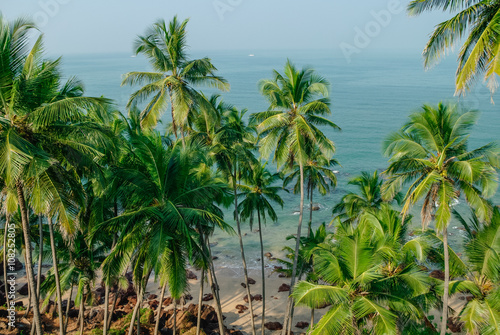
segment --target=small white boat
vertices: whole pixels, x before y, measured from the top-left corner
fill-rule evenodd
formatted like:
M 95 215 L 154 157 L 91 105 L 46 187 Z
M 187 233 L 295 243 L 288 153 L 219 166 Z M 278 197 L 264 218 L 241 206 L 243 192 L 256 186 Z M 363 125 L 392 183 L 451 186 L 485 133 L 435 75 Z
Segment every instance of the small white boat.
M 249 54 L 249 57 L 254 57 L 256 55 L 252 54 Z

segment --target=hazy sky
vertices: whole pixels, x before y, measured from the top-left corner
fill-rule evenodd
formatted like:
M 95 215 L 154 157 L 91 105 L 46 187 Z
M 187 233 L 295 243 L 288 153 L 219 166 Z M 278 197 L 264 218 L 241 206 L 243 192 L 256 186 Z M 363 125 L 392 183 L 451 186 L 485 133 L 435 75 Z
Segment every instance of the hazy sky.
M 391 51 L 395 49 L 405 51 L 420 52 L 434 26 L 439 22 L 448 17 L 448 13 L 426 14 L 417 18 L 409 18 L 404 10 L 409 0 L 358 0 L 352 1 L 330 0 L 176 0 L 142 0 L 2 0 L 1 13 L 9 20 L 22 16 L 30 16 L 37 22 L 45 36 L 46 49 L 51 54 L 131 52 L 133 39 L 156 20 L 162 18 L 168 21 L 176 14 L 182 19 L 190 17 L 188 42 L 192 50 L 237 49 L 251 50 L 274 49 L 328 49 L 346 52 L 354 52 L 361 49 L 384 50 Z

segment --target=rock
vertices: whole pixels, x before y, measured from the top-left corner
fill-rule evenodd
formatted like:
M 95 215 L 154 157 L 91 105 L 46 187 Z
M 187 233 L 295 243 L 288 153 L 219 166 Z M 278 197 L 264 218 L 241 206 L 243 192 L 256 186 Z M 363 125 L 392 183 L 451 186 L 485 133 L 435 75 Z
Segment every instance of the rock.
M 168 306 L 172 304 L 172 298 L 170 297 L 166 298 L 163 301 L 163 306 Z
M 245 288 L 247 287 L 245 283 L 241 283 L 241 285 L 244 289 Z
M 290 291 L 290 287 L 289 285 L 284 283 L 285 284 L 283 284 L 279 287 L 278 292 L 286 292 Z
M 22 263 L 16 258 L 15 257 L 13 267 L 14 265 L 14 271 L 18 271 L 23 269 L 24 267 Z M 4 274 L 3 269 L 3 257 L 2 260 L 0 263 L 0 275 L 2 275 Z M 7 263 L 7 266 L 8 272 L 13 270 L 11 270 L 9 268 L 9 263 Z
M 123 312 L 126 314 L 128 314 L 132 313 L 133 309 L 130 305 L 125 305 L 123 308 Z
M 158 296 L 155 294 L 151 294 L 148 296 L 148 300 L 153 300 L 157 298 Z
M 274 256 L 269 252 L 266 252 L 268 253 L 265 253 L 265 257 L 270 258 Z
M 228 332 L 232 335 L 244 335 L 244 333 L 238 330 L 231 330 Z
M 320 210 L 320 206 L 316 205 L 315 204 L 312 208 L 312 211 L 319 211 Z
M 27 296 L 28 294 L 28 285 L 27 283 L 23 285 L 17 292 L 21 295 Z
M 245 305 L 238 304 L 235 308 L 237 309 L 239 314 L 245 313 L 243 312 L 249 309 L 247 308 L 249 307 L 243 306 Z
M 217 256 L 212 256 L 212 260 L 216 260 L 219 259 Z
M 297 322 L 297 323 L 295 327 L 300 329 L 304 329 L 308 327 L 309 327 L 309 323 L 307 322 Z
M 278 322 L 268 322 L 263 326 L 269 330 L 273 331 L 278 330 L 282 330 L 283 328 L 282 324 Z
M 193 300 L 193 299 L 192 295 L 188 294 L 185 294 L 183 297 L 185 301 L 189 301 Z
M 16 301 L 14 305 L 16 307 L 24 307 L 23 301 Z
M 261 294 L 257 294 L 255 295 L 254 296 L 254 300 L 257 301 L 262 301 L 263 298 Z
M 280 278 L 288 278 L 288 277 L 286 273 L 281 273 L 277 276 Z
M 246 303 L 248 303 L 249 302 L 248 295 L 245 295 L 243 299 L 245 302 Z M 251 294 L 250 296 L 251 302 L 252 300 L 253 302 L 254 298 Z
M 192 280 L 196 280 L 198 279 L 195 273 L 189 270 L 187 272 L 187 279 Z
M 67 308 L 68 300 L 66 299 L 65 298 L 62 302 L 61 306 L 64 312 Z M 73 308 L 74 306 L 75 305 L 73 300 L 70 300 L 70 308 Z
M 202 305 L 202 312 L 201 319 L 210 324 L 218 324 L 218 320 L 216 311 L 215 310 L 212 306 Z
M 461 333 L 463 329 L 464 323 L 462 322 L 457 318 L 449 317 L 447 321 L 447 325 L 449 330 L 450 330 L 454 333 Z
M 209 293 L 210 294 L 205 294 L 203 298 L 201 299 L 206 302 L 206 301 L 210 301 L 214 299 L 213 294 Z
M 429 275 L 430 277 L 442 280 L 446 279 L 445 278 L 444 272 L 440 270 L 436 270 L 432 271 Z
M 248 278 L 248 282 L 251 286 L 252 285 L 256 284 L 256 281 L 254 279 L 250 278 Z
M 156 310 L 156 309 L 159 305 L 159 301 L 157 300 L 152 300 L 148 302 L 149 306 L 151 309 Z
M 135 305 L 137 302 L 137 296 L 129 296 L 127 299 L 129 304 Z
M 93 309 L 90 314 L 89 317 L 90 321 L 95 323 L 99 323 L 103 322 L 104 318 L 104 310 L 100 309 Z

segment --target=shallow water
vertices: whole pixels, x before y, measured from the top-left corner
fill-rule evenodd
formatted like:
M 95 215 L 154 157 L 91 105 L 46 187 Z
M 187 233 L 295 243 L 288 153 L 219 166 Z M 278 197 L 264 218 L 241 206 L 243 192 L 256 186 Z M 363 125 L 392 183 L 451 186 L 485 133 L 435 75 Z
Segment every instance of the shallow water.
M 397 130 L 406 121 L 407 115 L 425 103 L 435 104 L 443 100 L 457 101 L 467 107 L 481 110 L 481 118 L 472 133 L 470 141 L 471 147 L 477 147 L 500 139 L 500 112 L 496 106 L 490 103 L 490 93 L 484 85 L 478 84 L 473 91 L 460 101 L 453 96 L 456 61 L 451 57 L 429 71 L 424 71 L 419 54 L 404 55 L 364 54 L 348 64 L 345 59 L 327 51 L 281 51 L 265 52 L 249 51 L 211 52 L 193 53 L 193 57 L 209 56 L 223 77 L 231 83 L 231 92 L 223 94 L 225 100 L 241 108 L 249 108 L 248 114 L 265 110 L 268 105 L 257 89 L 258 79 L 271 77 L 273 69 L 281 70 L 288 57 L 299 66 L 309 65 L 331 82 L 332 120 L 342 128 L 342 132 L 324 131 L 337 145 L 336 159 L 343 165 L 334 169 L 339 170 L 337 190 L 324 197 L 315 194 L 315 203 L 320 204 L 320 210 L 314 213 L 313 226 L 317 226 L 322 222 L 330 223 L 332 206 L 350 189 L 347 184 L 348 180 L 362 171 L 384 170 L 388 162 L 381 152 L 382 141 L 389 133 Z M 147 62 L 141 57 L 132 57 L 128 54 L 69 56 L 62 59 L 66 75 L 76 75 L 85 82 L 88 95 L 105 96 L 114 99 L 121 111 L 125 113 L 125 105 L 132 90 L 130 87 L 120 87 L 121 75 L 127 72 L 148 70 Z M 295 233 L 298 217 L 299 195 L 282 192 L 285 203 L 283 210 L 277 209 L 280 220 L 276 223 L 268 222 L 263 230 L 265 250 L 281 257 L 280 251 L 285 244 L 293 244 L 286 241 L 286 236 Z M 239 267 L 240 259 L 238 239 L 218 232 L 213 240 L 219 243 L 212 249 L 219 258 L 218 265 L 233 268 Z M 247 234 L 244 238 L 249 267 L 254 268 L 260 267 L 258 233 L 250 232 L 245 224 Z M 463 233 L 458 229 L 459 225 L 452 221 L 450 228 L 450 243 L 458 249 L 462 243 Z M 419 226 L 419 209 L 413 209 L 415 227 Z M 457 207 L 461 211 L 466 210 L 463 199 Z M 225 217 L 229 223 L 233 223 L 228 210 Z M 497 193 L 494 199 L 498 204 L 500 199 Z M 163 121 L 169 120 L 167 112 Z M 160 131 L 166 124 L 159 126 Z M 208 94 L 214 90 L 205 90 Z M 249 57 L 250 52 L 256 56 Z

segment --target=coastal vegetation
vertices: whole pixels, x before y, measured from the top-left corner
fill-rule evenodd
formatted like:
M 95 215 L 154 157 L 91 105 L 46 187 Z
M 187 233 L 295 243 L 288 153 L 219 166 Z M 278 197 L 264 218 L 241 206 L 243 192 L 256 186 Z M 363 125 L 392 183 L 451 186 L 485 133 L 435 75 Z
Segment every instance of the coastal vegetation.
M 497 190 L 500 152 L 495 142 L 471 149 L 468 140 L 479 113 L 451 104 L 422 105 L 398 130 L 388 136 L 383 145 L 389 161 L 385 172 L 367 171 L 349 181 L 355 189 L 333 204 L 331 224 L 314 221 L 314 198 L 332 192 L 337 186 L 335 144 L 325 133 L 341 130 L 331 119 L 330 83 L 310 67 L 299 68 L 290 60 L 257 85 L 269 108 L 252 112 L 235 107 L 216 94 L 208 96 L 199 89 L 204 86 L 226 92 L 230 87 L 209 58 L 191 60 L 187 52 L 186 29 L 188 21 L 158 21 L 136 40 L 134 51 L 148 59 L 152 70 L 125 73 L 122 84 L 135 88 L 123 112 L 108 98 L 86 96 L 82 82 L 75 78 L 63 79 L 60 61 L 45 58 L 42 37 L 31 41 L 36 26 L 23 18 L 10 23 L 0 17 L 0 154 L 1 216 L 3 223 L 3 269 L 5 293 L 0 293 L 0 305 L 11 306 L 7 289 L 7 265 L 13 246 L 26 271 L 27 307 L 16 312 L 17 319 L 29 320 L 30 329 L 7 329 L 13 333 L 52 334 L 242 334 L 225 323 L 223 312 L 225 287 L 218 281 L 219 268 L 212 251 L 215 233 L 238 240 L 246 301 L 240 308 L 248 316 L 250 333 L 265 333 L 267 328 L 281 330 L 283 335 L 293 330 L 294 307 L 304 306 L 311 309 L 311 322 L 304 327 L 311 334 L 444 334 L 462 329 L 468 334 L 500 334 L 500 211 L 490 200 Z M 269 259 L 265 256 L 264 240 L 274 238 L 264 234 L 266 221 L 280 222 L 277 209 L 283 206 L 287 190 L 300 195 L 297 228 L 275 270 L 290 281 L 283 323 L 273 328 L 265 321 Z M 245 224 L 259 233 L 262 312 L 256 314 L 244 243 Z M 462 255 L 448 241 L 450 221 L 459 222 L 467 236 Z M 201 274 L 198 302 L 187 306 L 191 291 L 192 269 Z M 413 1 L 411 9 L 417 12 L 431 8 L 440 2 Z M 461 198 L 471 210 L 466 214 L 455 211 L 452 204 Z M 157 126 L 166 113 L 170 122 L 164 133 Z M 421 226 L 409 210 L 421 207 Z M 147 294 L 149 284 L 160 288 L 160 296 Z M 12 247 L 8 242 L 10 226 L 17 230 Z M 308 209 L 307 234 L 302 224 Z M 318 320 L 315 311 L 327 308 Z M 206 281 L 211 292 L 203 292 Z

